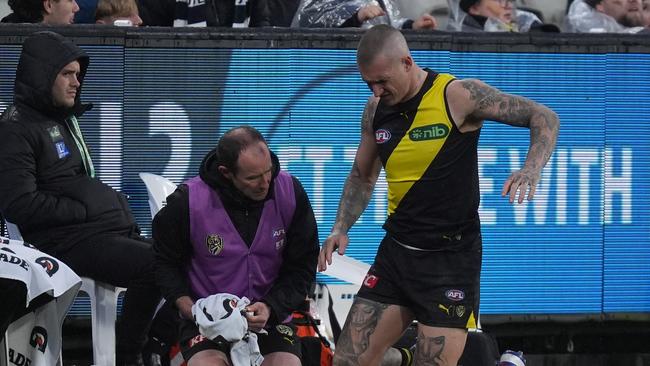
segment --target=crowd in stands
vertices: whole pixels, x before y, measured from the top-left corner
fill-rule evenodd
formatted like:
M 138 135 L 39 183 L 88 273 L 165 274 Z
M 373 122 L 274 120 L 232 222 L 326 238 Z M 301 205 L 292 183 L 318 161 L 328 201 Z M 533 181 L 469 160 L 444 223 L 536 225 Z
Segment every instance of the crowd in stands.
M 403 29 L 478 32 L 555 32 L 598 33 L 630 33 L 647 32 L 650 25 L 650 0 L 569 0 L 564 24 L 545 23 L 543 13 L 535 9 L 516 6 L 515 0 L 447 0 L 446 21 L 442 22 L 427 11 L 412 20 L 404 16 L 404 2 L 399 3 L 395 0 L 209 0 L 202 1 L 184 0 L 8 0 L 12 12 L 1 20 L 6 23 L 42 23 L 51 25 L 89 23 L 125 26 L 224 27 L 358 28 L 368 28 L 378 24 L 387 24 Z

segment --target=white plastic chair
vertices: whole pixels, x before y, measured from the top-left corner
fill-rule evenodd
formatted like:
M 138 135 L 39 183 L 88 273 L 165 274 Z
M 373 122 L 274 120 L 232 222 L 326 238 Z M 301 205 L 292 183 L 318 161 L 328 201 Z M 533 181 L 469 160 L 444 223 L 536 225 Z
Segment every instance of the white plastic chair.
M 334 277 L 359 286 L 361 285 L 370 267 L 370 265 L 366 263 L 345 255 L 340 255 L 333 253 L 332 256 L 332 262 L 323 273 L 329 276 Z
M 156 213 L 166 205 L 166 198 L 176 189 L 177 185 L 166 178 L 150 173 L 142 172 L 138 175 L 144 183 L 147 189 L 152 220 Z
M 325 286 L 318 286 L 317 289 L 316 298 L 320 301 L 317 301 L 317 311 L 322 320 L 322 324 L 325 324 L 326 332 L 333 340 L 333 332 L 330 327 L 331 323 L 329 316 L 328 305 L 329 307 L 329 296 L 332 296 L 332 308 L 338 324 L 342 327 L 344 323 L 355 298 L 360 286 L 353 284 L 328 284 Z
M 331 325 L 328 308 L 329 304 L 329 297 L 331 294 L 332 300 L 332 308 L 337 321 L 341 325 L 343 325 L 359 288 L 362 284 L 367 273 L 371 265 L 345 255 L 332 254 L 332 263 L 323 274 L 348 282 L 350 284 L 332 284 L 317 286 L 317 310 L 322 320 L 321 324 L 324 324 L 325 332 L 330 339 L 333 339 L 333 331 Z
M 117 300 L 120 293 L 126 289 L 113 286 L 87 278 L 83 277 L 83 282 L 80 290 L 85 292 L 90 296 L 92 314 L 93 344 L 94 362 L 98 365 L 115 365 L 115 338 L 114 325 L 116 320 L 117 304 Z M 176 184 L 161 176 L 149 173 L 139 173 L 140 178 L 145 184 L 148 193 L 151 216 L 153 218 L 158 211 L 166 205 L 166 197 L 176 189 Z M 163 299 L 156 310 L 156 313 L 165 301 Z M 108 328 L 108 324 L 113 324 L 112 328 Z
M 117 301 L 120 293 L 127 290 L 124 288 L 97 281 L 87 277 L 81 277 L 82 283 L 79 291 L 85 292 L 88 296 L 90 300 L 93 349 L 93 356 L 94 364 L 104 366 L 115 366 L 115 324 L 117 316 Z M 5 221 L 10 239 L 19 240 L 23 240 L 22 235 L 17 225 L 7 221 Z
M 16 225 L 5 220 L 5 223 L 7 228 L 7 232 L 10 239 L 23 241 L 22 235 L 20 231 Z
M 9 351 L 8 347 L 6 343 L 7 336 L 7 332 L 5 332 L 4 337 L 0 343 L 0 351 L 1 349 L 0 356 L 0 366 L 5 366 L 9 364 Z
M 102 365 L 115 366 L 115 345 L 116 341 L 115 330 L 115 325 L 117 317 L 117 303 L 120 292 L 126 292 L 126 288 L 118 287 L 86 277 L 81 277 L 82 283 L 80 290 L 86 293 L 90 300 L 93 349 L 93 359 L 95 365 Z

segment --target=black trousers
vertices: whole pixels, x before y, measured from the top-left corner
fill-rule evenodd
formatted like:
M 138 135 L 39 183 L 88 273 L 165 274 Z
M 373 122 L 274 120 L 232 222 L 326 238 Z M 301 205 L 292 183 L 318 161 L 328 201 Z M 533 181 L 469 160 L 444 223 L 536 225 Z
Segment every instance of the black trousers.
M 115 234 L 99 234 L 77 244 L 65 253 L 59 253 L 58 257 L 76 272 L 80 276 L 87 277 L 116 286 L 127 288 L 124 298 L 121 317 L 118 323 L 116 332 L 117 336 L 116 349 L 118 360 L 141 352 L 147 340 L 147 335 L 157 306 L 162 298 L 155 281 L 154 264 L 154 255 L 150 242 L 140 237 L 131 237 Z
M 0 292 L 2 297 L 2 301 L 0 301 L 0 340 L 2 340 L 9 325 L 13 321 L 21 315 L 25 313 L 27 306 L 26 302 L 27 292 L 26 286 L 23 282 L 11 279 L 0 278 Z

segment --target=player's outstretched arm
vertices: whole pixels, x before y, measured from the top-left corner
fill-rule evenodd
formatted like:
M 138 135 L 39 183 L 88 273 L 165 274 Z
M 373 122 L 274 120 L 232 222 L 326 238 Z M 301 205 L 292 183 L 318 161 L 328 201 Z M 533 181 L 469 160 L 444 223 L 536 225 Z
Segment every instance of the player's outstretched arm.
M 361 122 L 361 140 L 350 172 L 345 182 L 340 200 L 335 223 L 330 234 L 323 244 L 319 255 L 318 270 L 323 272 L 332 261 L 332 254 L 336 249 L 340 255 L 344 254 L 348 244 L 348 231 L 361 215 L 371 199 L 373 190 L 381 169 L 381 163 L 378 156 L 372 124 L 372 122 L 379 98 L 371 97 L 366 105 Z
M 456 109 L 458 129 L 471 129 L 481 125 L 483 120 L 490 120 L 520 127 L 526 127 L 530 129 L 530 144 L 525 163 L 522 169 L 511 174 L 504 184 L 502 191 L 502 196 L 508 196 L 511 203 L 516 200 L 521 204 L 527 195 L 528 200 L 533 199 L 537 185 L 540 179 L 542 169 L 548 161 L 555 147 L 560 123 L 557 114 L 547 107 L 524 97 L 504 93 L 476 79 L 465 79 L 453 83 L 450 87 Z

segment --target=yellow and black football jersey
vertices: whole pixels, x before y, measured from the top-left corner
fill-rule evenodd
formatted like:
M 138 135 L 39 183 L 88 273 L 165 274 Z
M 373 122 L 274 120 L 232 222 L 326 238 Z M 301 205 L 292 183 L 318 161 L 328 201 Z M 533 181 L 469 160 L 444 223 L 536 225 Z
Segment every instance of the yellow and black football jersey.
M 480 130 L 461 134 L 452 119 L 445 95 L 445 90 L 454 77 L 448 74 L 439 74 L 427 69 L 428 75 L 421 89 L 416 96 L 405 102 L 390 107 L 380 101 L 373 121 L 373 127 L 380 158 L 385 169 L 388 186 L 388 217 L 383 228 L 397 240 L 405 244 L 425 249 L 442 249 L 447 244 L 459 241 L 464 233 L 476 233 L 479 229 L 478 207 L 480 198 L 478 177 L 477 148 Z

